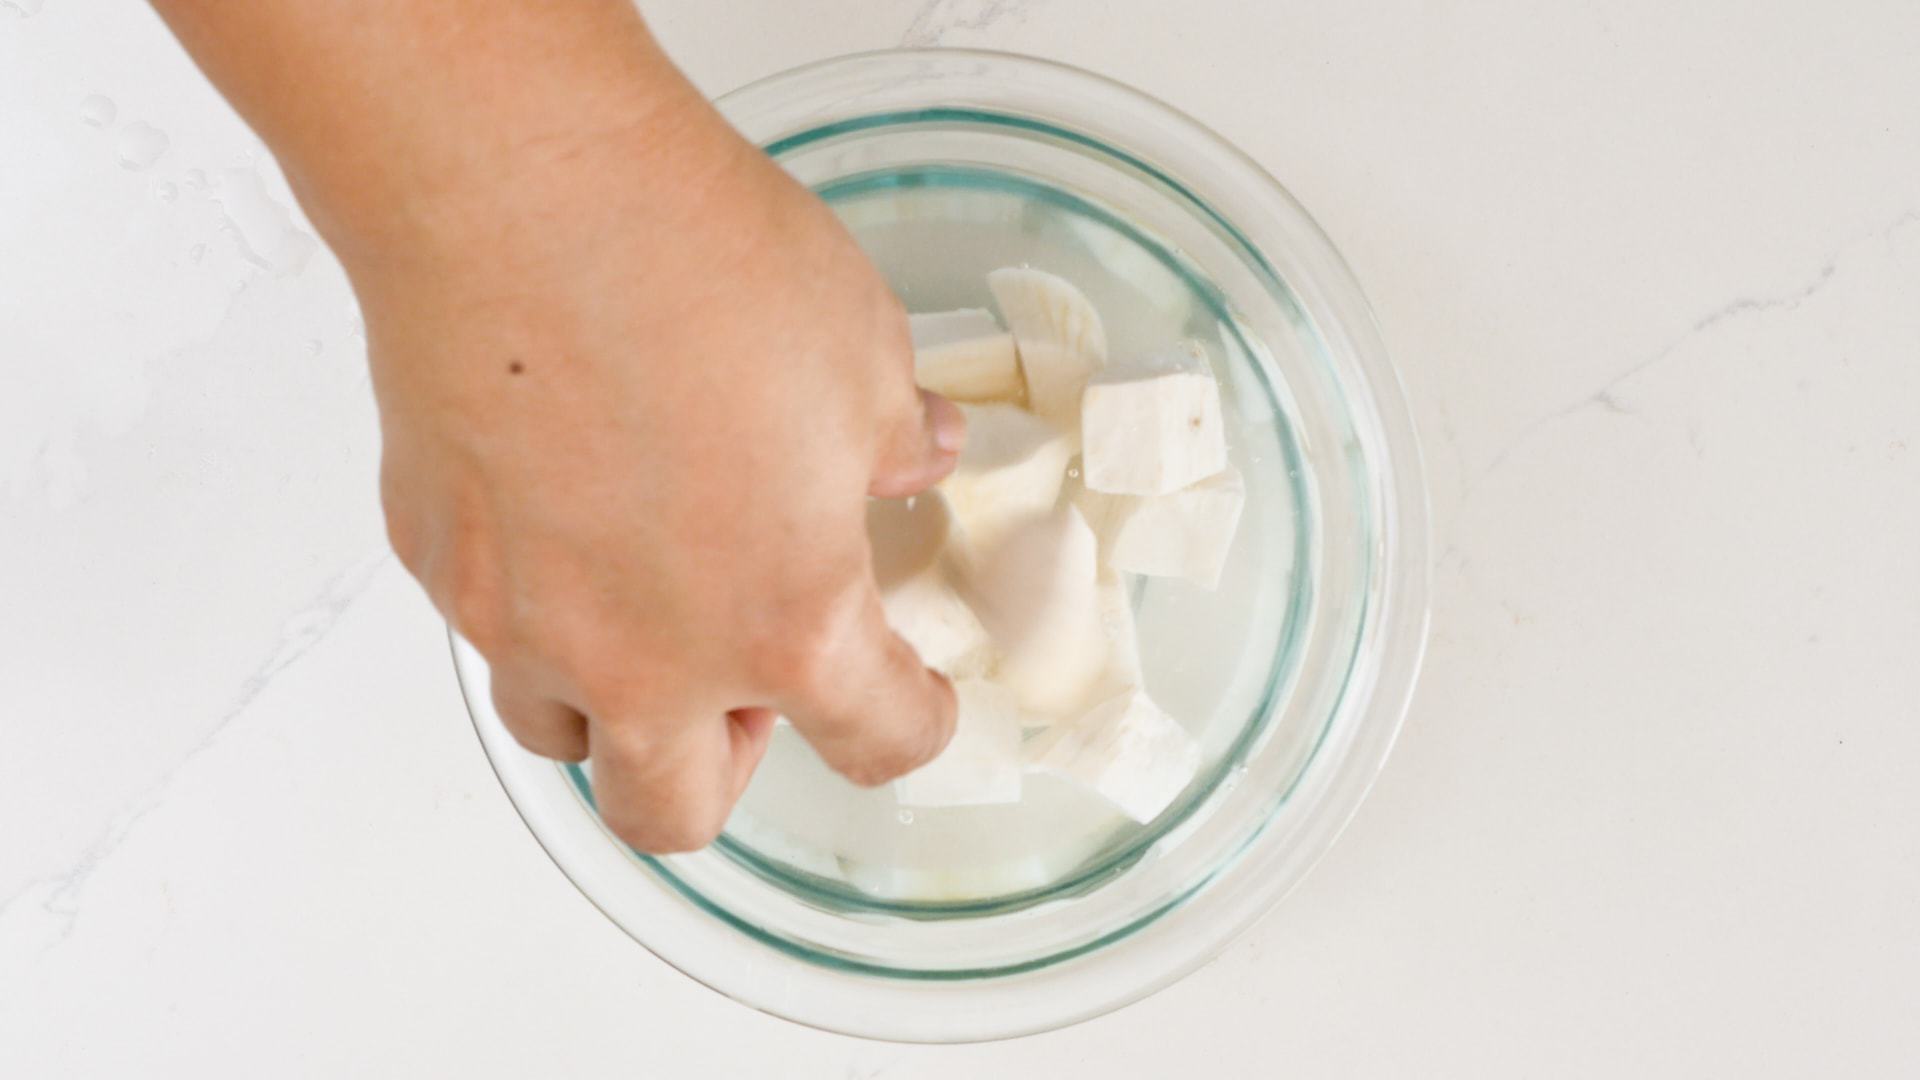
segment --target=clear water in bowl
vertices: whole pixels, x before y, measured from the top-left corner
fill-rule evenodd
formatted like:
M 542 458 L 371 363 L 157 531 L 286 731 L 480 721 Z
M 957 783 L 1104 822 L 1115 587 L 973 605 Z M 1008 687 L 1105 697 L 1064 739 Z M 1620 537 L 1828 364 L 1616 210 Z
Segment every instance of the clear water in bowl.
M 984 279 L 995 268 L 1024 265 L 1056 273 L 1082 288 L 1102 314 L 1115 359 L 1192 338 L 1207 347 L 1223 392 L 1231 457 L 1247 479 L 1248 502 L 1222 581 L 1214 591 L 1172 578 L 1133 578 L 1133 593 L 1147 693 L 1202 743 L 1203 767 L 1185 795 L 1154 823 L 1135 824 L 1081 786 L 1044 774 L 1028 774 L 1020 803 L 1002 806 L 910 808 L 897 804 L 889 787 L 861 789 L 829 771 L 792 727 L 778 727 L 765 762 L 730 821 L 721 849 L 753 870 L 830 903 L 913 908 L 930 914 L 1042 899 L 1061 890 L 1088 888 L 1142 857 L 1216 785 L 1231 782 L 1232 760 L 1257 733 L 1249 725 L 1279 688 L 1301 608 L 1289 594 L 1305 554 L 1296 525 L 1307 500 L 1277 391 L 1249 358 L 1251 343 L 1220 304 L 1214 291 L 1168 249 L 1097 205 L 1062 190 L 1004 173 L 935 165 L 865 174 L 836 182 L 821 191 L 913 312 L 992 306 Z

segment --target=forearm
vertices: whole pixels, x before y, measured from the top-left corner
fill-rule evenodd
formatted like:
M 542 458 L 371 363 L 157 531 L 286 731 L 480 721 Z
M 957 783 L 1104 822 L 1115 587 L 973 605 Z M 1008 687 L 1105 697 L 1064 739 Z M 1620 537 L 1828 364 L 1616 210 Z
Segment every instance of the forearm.
M 708 113 L 703 103 L 654 42 L 629 0 L 575 0 L 558 4 L 506 0 L 265 0 L 153 0 L 156 8 L 203 69 L 270 146 L 316 224 L 350 265 L 356 248 L 381 245 L 383 238 L 432 225 L 434 216 L 460 213 L 469 190 L 509 188 L 605 144 L 627 148 L 671 140 L 677 128 Z M 697 171 L 697 161 L 667 166 Z

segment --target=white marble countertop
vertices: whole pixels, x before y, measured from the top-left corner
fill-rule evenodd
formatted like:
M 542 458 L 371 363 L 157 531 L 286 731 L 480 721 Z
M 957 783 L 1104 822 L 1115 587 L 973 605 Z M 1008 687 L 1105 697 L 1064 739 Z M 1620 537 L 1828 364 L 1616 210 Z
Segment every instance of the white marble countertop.
M 713 92 L 809 59 L 909 42 L 996 46 L 1070 61 L 1143 86 L 1234 138 L 1292 188 L 1341 246 L 1376 304 L 1422 428 L 1436 514 L 1436 595 L 1429 663 L 1398 751 L 1347 835 L 1299 891 L 1210 967 L 1143 1004 L 1064 1032 L 978 1048 L 904 1048 L 825 1035 L 747 1011 L 669 971 L 605 920 L 553 869 L 506 803 L 467 726 L 433 614 L 384 549 L 373 484 L 377 448 L 354 306 L 337 265 L 307 244 L 270 161 L 140 5 L 106 0 L 0 0 L 0 1008 L 0 1072 L 10 1076 L 209 1075 L 982 1077 L 1309 1076 L 1908 1076 L 1920 1056 L 1920 87 L 1920 9 L 1909 3 L 1806 4 L 1250 3 L 1237 0 L 649 1 L 663 38 Z

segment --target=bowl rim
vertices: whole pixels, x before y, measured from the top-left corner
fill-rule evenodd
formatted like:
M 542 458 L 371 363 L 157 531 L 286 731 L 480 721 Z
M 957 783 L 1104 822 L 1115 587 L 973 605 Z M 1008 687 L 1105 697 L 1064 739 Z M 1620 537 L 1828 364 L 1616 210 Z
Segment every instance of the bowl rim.
M 1161 989 L 1203 965 L 1292 890 L 1343 831 L 1374 782 L 1398 736 L 1422 662 L 1430 612 L 1429 510 L 1418 441 L 1397 373 L 1387 357 L 1377 321 L 1343 258 L 1304 208 L 1250 156 L 1189 115 L 1130 86 L 1075 66 L 1012 52 L 937 48 L 880 50 L 836 56 L 775 73 L 721 96 L 722 106 L 825 72 L 874 64 L 999 64 L 1078 81 L 1178 127 L 1183 138 L 1203 143 L 1286 212 L 1294 243 L 1311 246 L 1317 275 L 1310 283 L 1281 278 L 1250 239 L 1246 248 L 1284 289 L 1312 285 L 1319 310 L 1344 336 L 1373 413 L 1370 431 L 1386 463 L 1377 473 L 1384 512 L 1375 516 L 1380 612 L 1362 621 L 1342 698 L 1358 684 L 1365 698 L 1348 724 L 1343 752 L 1330 769 L 1315 774 L 1316 806 L 1282 850 L 1266 853 L 1271 879 L 1240 864 L 1263 836 L 1257 832 L 1238 854 L 1154 916 L 1179 907 L 1230 868 L 1244 886 L 1222 912 L 1227 929 L 1211 928 L 1200 947 L 1173 948 L 1161 941 L 1151 976 L 1091 995 L 1091 1002 L 1058 1002 L 1025 1014 L 1002 1007 L 975 1008 L 966 1027 L 914 1021 L 910 1010 L 938 1007 L 891 980 L 866 995 L 853 989 L 863 975 L 818 967 L 816 978 L 751 953 L 775 951 L 728 928 L 729 940 L 714 937 L 715 915 L 664 884 L 644 903 L 601 895 L 589 881 L 614 870 L 607 858 L 639 859 L 606 832 L 557 764 L 530 755 L 476 711 L 462 656 L 465 643 L 453 637 L 456 673 L 487 758 L 518 813 L 555 864 L 591 903 L 656 956 L 705 986 L 763 1012 L 824 1030 L 865 1037 L 918 1042 L 954 1042 L 1009 1037 L 1060 1027 L 1117 1009 Z M 926 988 L 992 988 L 994 979 L 934 984 Z M 1019 992 L 1019 1009 L 1034 1009 L 1036 995 Z M 821 994 L 835 1001 L 828 1011 L 817 1007 Z M 584 840 L 597 831 L 598 853 Z M 596 829 L 580 829 L 581 813 Z M 1098 954 L 1111 935 L 1090 948 Z

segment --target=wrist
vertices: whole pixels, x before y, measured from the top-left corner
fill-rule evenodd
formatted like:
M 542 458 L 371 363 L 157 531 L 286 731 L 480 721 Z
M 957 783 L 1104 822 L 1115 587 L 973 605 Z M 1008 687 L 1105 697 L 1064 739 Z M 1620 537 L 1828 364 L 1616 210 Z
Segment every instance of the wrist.
M 510 79 L 471 71 L 437 80 L 411 103 L 375 110 L 349 110 L 317 131 L 296 131 L 270 140 L 309 216 L 350 270 L 371 261 L 386 262 L 444 238 L 465 242 L 497 231 L 503 219 L 538 215 L 561 198 L 591 198 L 598 184 L 682 186 L 726 153 L 733 132 L 652 43 L 645 39 L 608 43 L 609 55 L 584 63 L 576 50 L 551 66 L 514 65 Z

